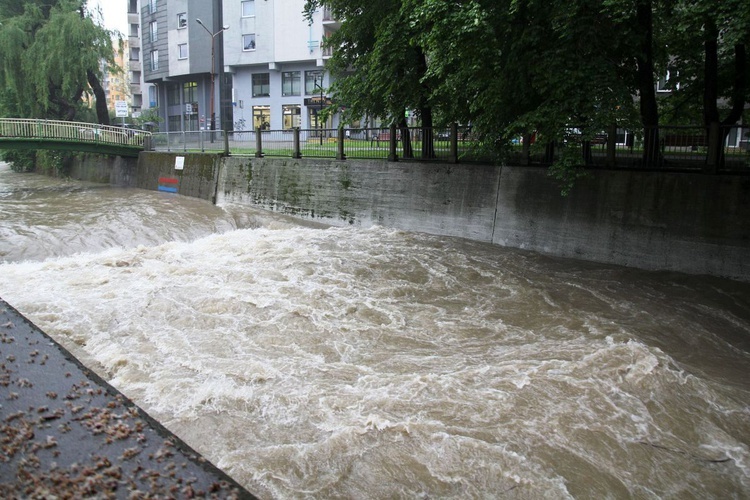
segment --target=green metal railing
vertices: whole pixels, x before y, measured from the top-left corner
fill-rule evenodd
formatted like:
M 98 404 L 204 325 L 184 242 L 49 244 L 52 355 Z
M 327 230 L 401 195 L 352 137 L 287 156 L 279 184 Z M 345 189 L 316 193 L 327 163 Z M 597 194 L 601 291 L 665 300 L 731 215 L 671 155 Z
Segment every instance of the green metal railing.
M 136 151 L 150 148 L 151 132 L 97 124 L 52 120 L 5 118 L 0 118 L 0 149 L 12 143 L 16 145 L 24 142 L 47 143 L 59 147 L 65 146 L 65 149 L 78 149 L 87 151 L 96 150 L 91 146 L 101 146 L 102 152 L 113 151 Z

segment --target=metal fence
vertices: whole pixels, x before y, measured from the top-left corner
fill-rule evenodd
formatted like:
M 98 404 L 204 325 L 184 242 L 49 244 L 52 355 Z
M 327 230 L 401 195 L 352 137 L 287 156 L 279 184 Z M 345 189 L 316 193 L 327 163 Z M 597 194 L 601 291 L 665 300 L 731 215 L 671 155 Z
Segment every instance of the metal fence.
M 586 134 L 579 128 L 573 128 L 561 139 L 543 142 L 530 133 L 527 145 L 520 137 L 510 141 L 500 155 L 494 145 L 480 141 L 473 135 L 470 127 L 453 126 L 449 128 L 384 128 L 298 129 L 251 131 L 209 131 L 154 133 L 152 143 L 155 150 L 178 151 L 222 152 L 226 154 L 275 157 L 349 159 L 409 160 L 452 163 L 461 162 L 495 163 L 499 158 L 507 164 L 526 165 L 548 165 L 557 160 L 566 148 L 580 152 L 580 164 L 593 167 L 607 167 L 700 170 L 710 161 L 709 133 L 705 127 L 684 127 L 668 126 L 636 131 L 620 129 Z M 750 125 L 720 128 L 721 142 L 718 170 L 750 172 Z
M 151 133 L 143 131 L 89 123 L 34 119 L 2 118 L 0 122 L 0 136 L 11 138 L 34 139 L 46 139 L 77 142 L 88 142 L 120 146 L 132 146 L 143 147 Z

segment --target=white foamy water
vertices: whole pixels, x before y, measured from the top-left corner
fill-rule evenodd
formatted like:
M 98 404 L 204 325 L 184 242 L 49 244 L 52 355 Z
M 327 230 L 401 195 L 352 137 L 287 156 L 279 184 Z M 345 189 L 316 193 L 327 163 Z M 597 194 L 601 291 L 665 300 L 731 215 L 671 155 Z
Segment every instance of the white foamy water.
M 60 257 L 0 265 L 0 295 L 172 430 L 256 494 L 264 498 L 740 498 L 750 493 L 750 285 L 720 279 L 641 271 L 555 259 L 462 240 L 377 228 L 312 228 L 243 207 L 226 207 L 216 218 L 221 234 L 187 235 L 173 242 L 149 241 Z M 171 197 L 175 210 L 154 209 L 159 223 L 182 228 L 191 212 L 178 208 L 185 198 Z

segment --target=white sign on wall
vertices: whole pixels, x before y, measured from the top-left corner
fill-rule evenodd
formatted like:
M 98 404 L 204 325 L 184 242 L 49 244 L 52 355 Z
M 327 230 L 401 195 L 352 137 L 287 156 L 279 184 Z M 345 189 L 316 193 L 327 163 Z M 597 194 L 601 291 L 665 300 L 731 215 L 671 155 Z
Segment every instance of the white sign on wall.
M 183 170 L 184 168 L 184 162 L 185 158 L 181 156 L 177 156 L 175 159 L 175 169 L 178 170 Z

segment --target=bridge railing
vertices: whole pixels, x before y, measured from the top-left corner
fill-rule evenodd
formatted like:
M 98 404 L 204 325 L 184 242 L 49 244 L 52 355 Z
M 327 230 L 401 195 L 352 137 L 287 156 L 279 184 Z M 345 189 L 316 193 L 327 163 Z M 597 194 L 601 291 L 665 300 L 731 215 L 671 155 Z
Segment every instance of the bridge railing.
M 143 131 L 103 125 L 87 123 L 50 120 L 30 119 L 0 118 L 0 136 L 13 138 L 48 139 L 76 142 L 91 142 L 112 145 L 144 147 L 144 143 L 152 133 Z

